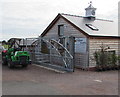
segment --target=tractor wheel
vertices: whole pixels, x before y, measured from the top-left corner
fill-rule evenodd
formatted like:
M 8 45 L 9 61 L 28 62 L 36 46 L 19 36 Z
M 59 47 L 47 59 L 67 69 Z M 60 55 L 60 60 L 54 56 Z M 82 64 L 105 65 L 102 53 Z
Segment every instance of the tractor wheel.
M 2 60 L 2 65 L 8 65 L 8 64 L 7 60 Z
M 23 68 L 27 68 L 28 65 L 22 65 Z
M 8 67 L 11 68 L 15 67 L 14 66 L 11 62 L 10 60 L 8 63 Z

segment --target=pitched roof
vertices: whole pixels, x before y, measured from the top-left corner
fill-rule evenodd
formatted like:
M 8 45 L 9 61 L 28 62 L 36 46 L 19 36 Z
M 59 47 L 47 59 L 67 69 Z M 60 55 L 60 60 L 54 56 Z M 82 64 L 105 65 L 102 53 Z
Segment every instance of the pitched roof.
M 96 18 L 93 20 L 90 19 L 85 17 L 73 15 L 65 14 L 61 13 L 63 14 L 58 14 L 57 16 L 45 30 L 41 35 L 42 36 L 44 36 L 51 28 L 57 21 L 60 17 L 61 17 L 66 20 L 66 21 L 70 23 L 81 31 L 84 33 L 82 34 L 85 34 L 89 36 L 102 36 L 115 37 L 120 37 L 120 36 L 118 36 L 118 27 L 117 23 L 114 22 L 109 20 L 97 19 Z M 90 27 L 85 24 L 92 25 L 92 27 L 97 29 L 98 30 L 94 30 Z

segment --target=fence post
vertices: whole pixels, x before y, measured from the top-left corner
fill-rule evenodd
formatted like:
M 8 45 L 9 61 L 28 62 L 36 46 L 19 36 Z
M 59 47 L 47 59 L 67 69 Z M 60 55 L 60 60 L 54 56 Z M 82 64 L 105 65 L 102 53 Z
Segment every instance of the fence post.
M 74 73 L 74 69 L 75 67 L 74 63 L 75 57 L 74 59 L 75 51 L 75 43 L 74 45 L 75 41 L 74 43 L 75 37 L 71 36 L 69 38 L 69 43 L 70 47 L 69 45 L 69 51 L 70 53 L 73 57 L 74 58 L 70 60 L 72 61 L 71 64 L 72 67 L 71 67 L 73 70 Z

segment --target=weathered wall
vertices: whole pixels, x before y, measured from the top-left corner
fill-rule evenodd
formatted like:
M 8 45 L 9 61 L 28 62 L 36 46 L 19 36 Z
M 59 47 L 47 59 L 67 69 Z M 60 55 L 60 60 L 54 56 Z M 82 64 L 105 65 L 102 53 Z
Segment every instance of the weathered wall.
M 96 50 L 100 49 L 100 47 L 102 44 L 103 43 L 104 45 L 108 45 L 110 48 L 110 50 L 116 50 L 116 53 L 118 53 L 118 39 L 116 38 L 106 38 L 106 40 L 104 36 L 104 38 L 89 38 L 89 39 L 83 34 L 73 26 L 66 21 L 62 18 L 60 18 L 48 32 L 44 37 L 49 38 L 54 38 L 58 39 L 58 25 L 64 25 L 64 36 L 73 36 L 77 38 L 87 38 L 87 52 L 85 53 L 75 53 L 75 65 L 79 67 L 86 68 L 89 66 L 90 67 L 95 67 L 96 65 L 95 61 L 92 59 L 94 59 L 93 54 Z
M 118 49 L 119 51 L 118 47 L 118 43 L 120 45 L 119 41 L 120 43 L 120 38 L 119 40 L 114 38 L 110 38 L 102 39 L 103 38 L 99 39 L 95 38 L 90 38 L 89 41 L 89 67 L 93 67 L 97 65 L 96 64 L 94 60 L 94 55 L 93 54 L 96 50 L 100 49 L 100 47 L 102 44 L 106 46 L 107 48 L 109 45 L 110 49 L 107 50 L 115 50 L 116 54 L 118 54 Z
M 66 21 L 62 18 L 60 18 L 48 32 L 44 37 L 45 38 L 57 38 L 58 40 L 58 25 L 64 25 L 64 36 L 67 36 L 65 37 L 71 36 L 79 38 L 85 38 L 87 37 L 83 34 L 73 26 Z M 75 64 L 76 65 L 78 66 L 76 67 L 86 67 L 88 64 L 88 53 L 83 53 L 85 54 L 81 53 L 75 53 L 75 62 L 74 60 Z
M 62 25 L 63 23 L 64 27 L 64 36 L 69 36 L 82 37 L 87 37 L 81 33 L 79 33 L 81 32 L 75 29 L 77 28 L 75 28 L 70 24 L 63 19 L 61 17 L 55 24 L 48 32 L 44 37 L 50 37 L 48 38 L 53 37 L 58 38 L 58 25 Z

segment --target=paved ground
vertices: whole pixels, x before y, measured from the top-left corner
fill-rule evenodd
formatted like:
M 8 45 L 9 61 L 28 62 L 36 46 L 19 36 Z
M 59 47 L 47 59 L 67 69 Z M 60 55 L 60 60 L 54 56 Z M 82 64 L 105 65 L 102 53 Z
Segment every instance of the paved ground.
M 13 69 L 9 69 L 5 66 L 2 67 L 3 71 L 2 72 L 2 86 L 3 84 L 2 91 L 3 95 L 118 95 L 118 72 L 116 71 L 98 72 L 82 71 L 78 69 L 73 73 L 59 73 L 41 68 L 33 65 L 30 65 L 27 69 L 17 68 Z

